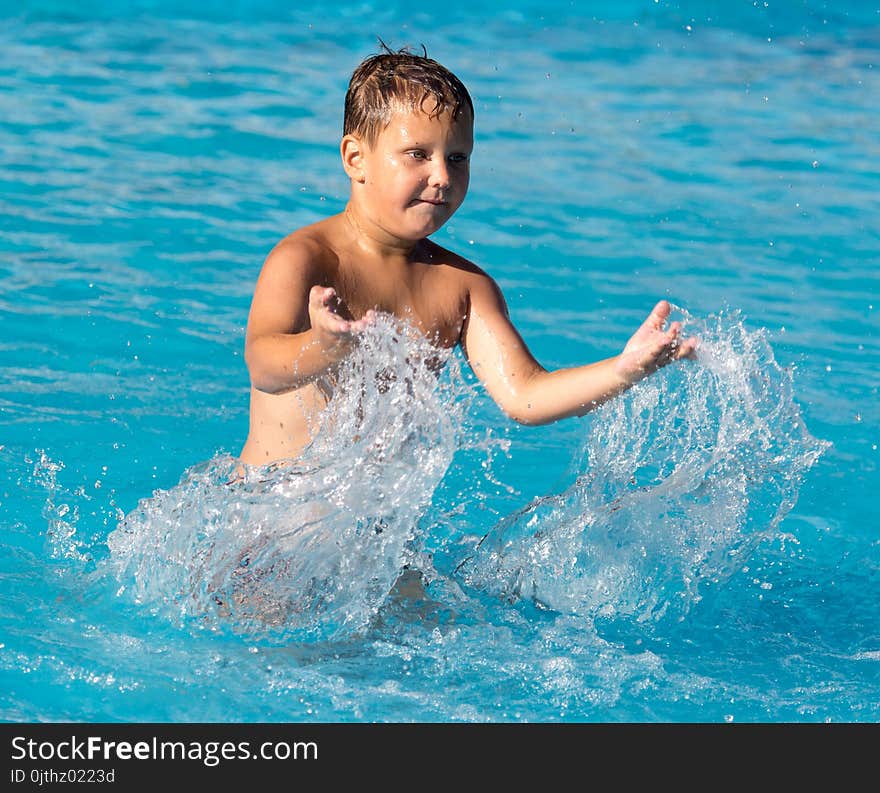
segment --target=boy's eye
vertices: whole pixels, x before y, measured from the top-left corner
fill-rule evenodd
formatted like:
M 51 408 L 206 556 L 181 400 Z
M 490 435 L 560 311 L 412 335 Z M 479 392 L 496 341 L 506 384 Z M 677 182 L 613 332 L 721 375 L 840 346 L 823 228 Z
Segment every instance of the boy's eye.
M 462 164 L 469 161 L 469 155 L 462 153 L 457 153 L 448 156 L 447 161 L 452 164 Z M 407 155 L 413 159 L 418 161 L 429 160 L 430 158 L 427 152 L 423 150 L 408 150 Z

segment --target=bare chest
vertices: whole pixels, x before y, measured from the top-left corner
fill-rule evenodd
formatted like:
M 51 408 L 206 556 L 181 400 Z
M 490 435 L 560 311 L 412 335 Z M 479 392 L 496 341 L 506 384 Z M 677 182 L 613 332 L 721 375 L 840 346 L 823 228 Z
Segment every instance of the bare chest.
M 416 268 L 405 277 L 366 277 L 362 274 L 341 272 L 334 285 L 344 304 L 341 310 L 347 309 L 352 318 L 358 319 L 371 309 L 389 313 L 410 323 L 435 345 L 448 348 L 459 342 L 467 309 L 467 293 L 459 280 L 435 267 L 425 266 Z

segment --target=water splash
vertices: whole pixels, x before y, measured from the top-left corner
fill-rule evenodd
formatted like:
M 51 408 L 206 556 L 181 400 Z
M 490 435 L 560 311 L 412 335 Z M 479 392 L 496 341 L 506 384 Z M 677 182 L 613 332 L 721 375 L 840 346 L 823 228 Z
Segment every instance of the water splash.
M 338 391 L 321 418 L 323 429 L 299 459 L 287 466 L 250 468 L 225 455 L 188 470 L 178 485 L 141 501 L 108 538 L 112 567 L 125 592 L 157 612 L 209 628 L 286 640 L 327 640 L 352 636 L 372 625 L 405 567 L 426 561 L 419 548 L 428 507 L 455 454 L 467 447 L 468 415 L 473 395 L 455 356 L 439 352 L 413 329 L 384 317 L 340 370 Z M 764 331 L 750 332 L 736 313 L 700 320 L 684 315 L 686 331 L 701 338 L 698 360 L 668 367 L 597 411 L 576 461 L 573 484 L 563 492 L 538 498 L 491 529 L 447 583 L 455 591 L 457 581 L 513 602 L 525 597 L 544 607 L 588 619 L 600 616 L 628 617 L 651 626 L 667 615 L 684 616 L 708 584 L 718 583 L 743 566 L 755 545 L 773 533 L 796 500 L 802 477 L 827 445 L 809 435 L 792 395 L 791 373 L 777 365 Z M 439 380 L 427 362 L 446 365 Z
M 92 516 L 97 516 L 99 511 L 103 513 L 105 528 L 109 511 L 113 506 L 112 493 L 109 497 L 110 506 L 96 505 L 83 484 L 72 490 L 60 482 L 60 474 L 65 468 L 64 461 L 53 459 L 44 449 L 36 449 L 34 453 L 36 460 L 29 454 L 25 455 L 22 462 L 31 467 L 30 473 L 19 477 L 18 486 L 28 492 L 45 499 L 41 509 L 40 514 L 46 525 L 44 546 L 52 559 L 61 562 L 73 563 L 80 572 L 93 560 L 93 546 L 95 538 L 88 528 L 84 532 L 80 527 L 83 510 L 90 509 Z M 100 481 L 96 479 L 96 489 L 100 489 Z
M 683 616 L 710 583 L 718 583 L 743 566 L 751 550 L 772 532 L 795 503 L 802 478 L 828 444 L 813 438 L 806 429 L 792 395 L 792 373 L 777 365 L 764 331 L 748 332 L 739 314 L 715 316 L 700 322 L 684 313 L 685 331 L 702 339 L 697 360 L 668 367 L 594 413 L 577 465 L 574 483 L 562 493 L 542 497 L 497 524 L 459 568 L 465 582 L 511 601 L 527 598 L 552 609 L 585 617 L 609 616 L 630 618 L 652 625 L 666 615 Z
M 158 612 L 218 629 L 227 626 L 240 633 L 274 639 L 335 639 L 357 633 L 370 623 L 403 570 L 416 555 L 419 521 L 456 450 L 470 392 L 453 356 L 439 351 L 409 326 L 382 315 L 340 370 L 335 395 L 321 417 L 321 431 L 296 462 L 272 467 L 248 467 L 224 455 L 188 470 L 177 486 L 141 501 L 108 538 L 112 568 L 129 594 Z M 441 378 L 435 371 L 445 363 Z

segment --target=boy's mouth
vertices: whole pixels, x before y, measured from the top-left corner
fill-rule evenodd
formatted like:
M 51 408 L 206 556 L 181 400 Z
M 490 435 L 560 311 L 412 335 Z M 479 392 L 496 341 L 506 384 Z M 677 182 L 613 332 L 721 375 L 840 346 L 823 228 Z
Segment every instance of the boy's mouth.
M 447 203 L 443 199 L 420 198 L 416 198 L 415 201 L 421 203 L 426 203 L 437 206 L 441 206 Z

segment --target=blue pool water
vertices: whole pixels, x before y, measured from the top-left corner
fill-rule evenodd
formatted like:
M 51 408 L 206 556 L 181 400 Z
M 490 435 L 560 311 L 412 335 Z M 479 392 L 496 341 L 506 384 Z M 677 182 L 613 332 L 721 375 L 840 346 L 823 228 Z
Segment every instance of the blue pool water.
M 880 715 L 880 535 L 877 524 L 880 357 L 880 123 L 880 5 L 866 2 L 512 2 L 447 2 L 442 15 L 391 2 L 300 4 L 253 0 L 218 5 L 152 0 L 122 4 L 34 0 L 0 5 L 0 714 L 5 721 L 876 721 Z M 343 208 L 347 189 L 336 151 L 347 76 L 373 50 L 377 35 L 394 46 L 423 44 L 467 82 L 477 107 L 471 195 L 437 239 L 477 261 L 501 283 L 515 324 L 546 367 L 575 365 L 616 353 L 658 297 L 667 297 L 703 344 L 697 361 L 671 366 L 592 416 L 533 429 L 510 424 L 481 390 L 457 352 L 436 384 L 406 369 L 422 342 L 380 323 L 345 376 L 358 385 L 376 363 L 399 374 L 388 394 L 364 391 L 365 421 L 356 429 L 344 399 L 334 406 L 342 441 L 317 447 L 297 471 L 233 473 L 247 427 L 248 378 L 241 352 L 249 300 L 263 257 L 285 232 Z M 393 587 L 405 564 L 425 573 L 425 595 Z

